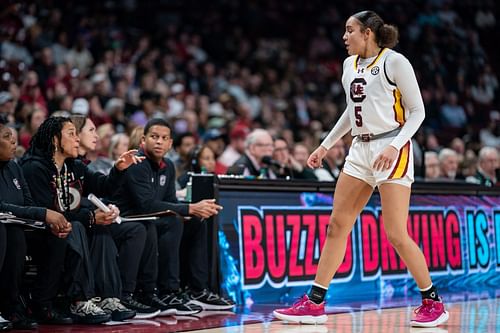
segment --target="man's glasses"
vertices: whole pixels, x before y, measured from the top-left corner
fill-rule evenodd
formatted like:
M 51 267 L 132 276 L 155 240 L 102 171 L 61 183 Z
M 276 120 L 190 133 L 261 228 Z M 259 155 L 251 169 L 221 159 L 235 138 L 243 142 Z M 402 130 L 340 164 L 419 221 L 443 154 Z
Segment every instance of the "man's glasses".
M 274 147 L 274 144 L 272 143 L 256 143 L 253 145 L 260 147 L 266 147 L 266 148 L 270 147 Z

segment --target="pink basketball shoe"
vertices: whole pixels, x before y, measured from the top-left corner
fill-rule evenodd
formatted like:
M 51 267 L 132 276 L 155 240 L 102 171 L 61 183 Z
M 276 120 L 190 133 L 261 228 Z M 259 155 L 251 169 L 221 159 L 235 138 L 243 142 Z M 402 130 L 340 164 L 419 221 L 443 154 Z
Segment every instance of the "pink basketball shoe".
M 315 304 L 314 302 L 310 301 L 307 295 L 305 295 L 295 303 L 289 308 L 283 309 L 278 309 L 273 311 L 273 315 L 280 320 L 298 323 L 311 324 L 324 324 L 327 320 L 327 316 L 325 313 L 325 301 L 320 304 Z
M 447 321 L 449 317 L 448 311 L 447 313 L 442 302 L 436 301 L 429 299 L 424 299 L 421 306 L 420 306 L 414 310 L 414 315 L 410 323 L 411 326 L 420 327 L 435 327 Z

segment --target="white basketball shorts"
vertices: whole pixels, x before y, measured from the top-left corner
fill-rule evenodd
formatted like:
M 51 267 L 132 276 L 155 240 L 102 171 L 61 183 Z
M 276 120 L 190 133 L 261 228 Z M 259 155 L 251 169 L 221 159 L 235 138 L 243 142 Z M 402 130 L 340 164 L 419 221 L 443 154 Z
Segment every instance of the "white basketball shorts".
M 404 145 L 400 150 L 396 159 L 388 170 L 382 171 L 376 171 L 373 167 L 374 162 L 377 157 L 392 141 L 393 137 L 382 138 L 366 142 L 362 142 L 357 136 L 353 141 L 348 153 L 343 170 L 346 174 L 362 180 L 374 188 L 384 183 L 395 183 L 410 187 L 414 180 L 414 167 L 412 145 L 411 140 Z

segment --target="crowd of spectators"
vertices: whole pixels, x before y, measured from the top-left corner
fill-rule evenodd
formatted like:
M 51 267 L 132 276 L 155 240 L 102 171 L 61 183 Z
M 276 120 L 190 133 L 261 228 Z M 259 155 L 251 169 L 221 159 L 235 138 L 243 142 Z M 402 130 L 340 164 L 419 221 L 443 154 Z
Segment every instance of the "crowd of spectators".
M 69 178 L 64 160 L 71 155 L 62 148 L 62 124 L 59 136 L 50 134 L 61 124 L 70 122 L 62 116 L 70 117 L 79 130 L 66 140 L 79 143 L 78 158 L 88 173 L 92 170 L 113 176 L 113 167 L 132 148 L 138 148 L 142 137 L 144 157 L 157 164 L 168 163 L 176 167 L 175 184 L 172 168 L 161 169 L 160 187 L 168 180 L 168 197 L 155 199 L 177 204 L 177 197 L 184 197 L 181 215 L 195 215 L 203 221 L 221 209 L 212 199 L 190 204 L 189 172 L 222 174 L 227 172 L 254 178 L 315 179 L 321 181 L 337 181 L 352 138 L 348 134 L 330 149 L 319 170 L 308 169 L 306 163 L 310 151 L 320 143 L 345 109 L 345 97 L 341 83 L 342 63 L 347 54 L 342 39 L 346 17 L 363 9 L 372 9 L 400 29 L 400 42 L 396 49 L 408 57 L 416 72 L 426 109 L 426 120 L 413 139 L 416 175 L 423 180 L 462 181 L 489 186 L 498 185 L 500 137 L 500 101 L 498 94 L 499 51 L 496 46 L 498 3 L 492 0 L 467 0 L 456 2 L 449 0 L 396 0 L 334 2 L 322 0 L 298 1 L 237 1 L 217 0 L 206 2 L 184 0 L 22 1 L 7 0 L 0 4 L 0 115 L 4 142 L 17 143 L 16 157 L 35 155 L 36 150 L 48 149 L 54 154 L 43 157 L 54 176 L 57 196 L 61 191 L 65 213 L 87 206 L 69 205 L 70 191 Z M 173 284 L 159 286 L 162 298 L 157 297 L 156 278 L 149 287 L 135 288 L 132 284 L 94 304 L 92 289 L 75 298 L 69 310 L 81 322 L 94 323 L 109 320 L 116 311 L 130 315 L 187 314 L 198 313 L 202 308 L 187 308 L 194 301 L 219 309 L 232 309 L 233 302 L 213 293 L 208 286 L 207 272 L 191 273 L 190 279 L 181 279 L 179 254 L 185 234 L 179 224 L 174 234 L 159 230 L 159 251 L 148 241 L 152 272 L 157 264 L 171 275 Z M 25 244 L 22 232 L 15 238 L 0 223 L 3 239 L 16 239 L 16 246 L 4 247 L 5 258 L 16 258 L 18 265 L 5 264 L 2 272 L 22 272 Z M 50 306 L 40 303 L 35 318 L 41 323 L 69 324 L 71 318 L 55 316 Z M 15 309 L 3 303 L 3 312 L 16 328 L 36 328 L 36 323 L 19 315 L 16 302 Z M 196 248 L 187 260 L 199 268 L 206 262 L 206 243 L 195 241 Z M 132 187 L 126 192 L 114 191 L 129 201 L 133 192 L 143 200 L 141 208 L 153 202 Z M 88 211 L 89 227 L 104 220 L 100 212 Z M 25 172 L 30 188 L 42 179 L 36 172 Z M 72 229 L 67 226 L 54 233 L 64 239 Z M 199 241 L 207 239 L 206 231 L 195 225 Z M 121 255 L 128 262 L 118 267 L 137 267 L 127 255 Z M 54 248 L 61 256 L 41 256 L 63 261 L 65 253 Z M 0 331 L 11 326 L 0 315 Z M 54 211 L 46 216 L 47 222 L 57 217 L 66 221 Z M 19 169 L 9 158 L 0 164 Z M 150 226 L 147 237 L 157 238 L 155 228 Z M 164 143 L 160 150 L 154 142 L 159 135 Z M 37 285 L 46 294 L 56 294 L 54 290 Z M 15 177 L 8 185 L 22 189 Z M 55 281 L 60 272 L 47 270 Z M 135 168 L 148 169 L 150 164 L 144 162 Z M 160 263 L 156 263 L 152 253 L 160 253 Z M 132 281 L 140 273 L 129 270 Z M 148 183 L 152 177 L 135 177 Z M 85 186 L 105 183 L 93 180 Z M 9 194 L 6 184 L 0 194 Z M 110 180 L 109 193 L 116 189 Z M 110 211 L 109 224 L 116 218 Z M 52 164 L 58 158 L 57 171 Z M 10 128 L 3 128 L 6 119 Z M 79 243 L 86 245 L 86 236 Z M 154 189 L 148 194 L 161 193 Z
M 396 48 L 409 58 L 416 72 L 426 108 L 426 119 L 415 139 L 415 159 L 417 174 L 424 177 L 425 152 L 436 152 L 443 161 L 449 147 L 458 155 L 455 176 L 464 179 L 475 174 L 479 150 L 485 146 L 499 148 L 500 100 L 498 96 L 498 61 L 495 34 L 498 4 L 492 0 L 454 2 L 449 0 L 359 1 L 340 2 L 322 1 L 223 1 L 200 2 L 174 0 L 152 1 L 91 1 L 82 2 L 52 1 L 8 2 L 0 6 L 0 112 L 8 115 L 18 135 L 19 155 L 28 147 L 31 137 L 45 118 L 55 114 L 88 114 L 100 131 L 101 154 L 108 154 L 109 141 L 114 133 L 132 134 L 133 129 L 156 117 L 164 118 L 172 124 L 174 138 L 189 133 L 197 144 L 213 141 L 217 158 L 228 148 L 239 157 L 232 140 L 240 139 L 256 128 L 264 128 L 274 137 L 283 138 L 291 152 L 313 149 L 345 109 L 345 97 L 341 86 L 342 64 L 346 52 L 341 38 L 346 17 L 362 9 L 374 9 L 389 23 L 395 24 L 400 29 L 400 43 Z M 345 137 L 344 151 L 351 140 Z M 438 177 L 449 177 L 441 172 Z

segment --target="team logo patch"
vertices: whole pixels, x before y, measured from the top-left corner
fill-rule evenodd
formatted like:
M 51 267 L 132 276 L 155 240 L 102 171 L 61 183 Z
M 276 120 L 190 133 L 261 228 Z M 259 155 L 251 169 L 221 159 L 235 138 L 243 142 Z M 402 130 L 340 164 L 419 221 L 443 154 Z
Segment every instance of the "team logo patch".
M 363 78 L 356 78 L 351 82 L 350 87 L 350 96 L 353 101 L 357 103 L 359 103 L 363 101 L 366 97 L 365 91 L 364 89 L 367 83 L 365 79 Z
M 376 75 L 380 72 L 380 68 L 377 66 L 376 66 L 371 69 L 371 73 L 372 75 Z
M 18 180 L 16 179 L 18 178 L 14 178 L 13 181 L 13 182 L 15 186 L 18 190 L 21 190 L 21 187 Z
M 160 178 L 160 186 L 164 186 L 166 182 L 166 177 L 165 175 L 161 175 Z

